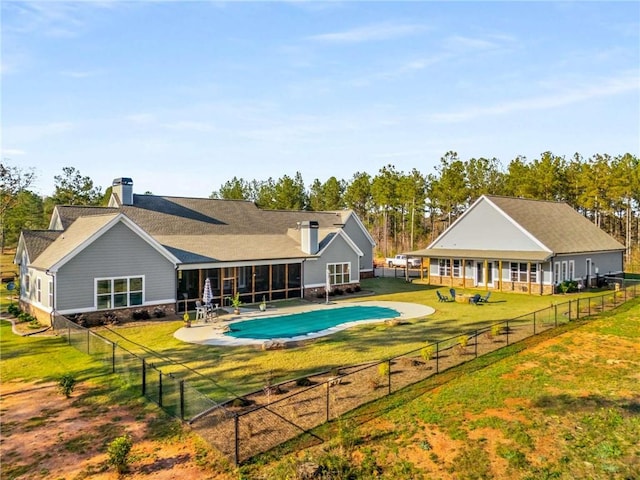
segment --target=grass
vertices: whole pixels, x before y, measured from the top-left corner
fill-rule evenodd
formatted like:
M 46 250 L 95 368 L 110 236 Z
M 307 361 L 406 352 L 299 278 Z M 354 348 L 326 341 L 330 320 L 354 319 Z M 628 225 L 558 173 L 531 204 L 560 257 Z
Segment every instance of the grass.
M 596 320 L 573 322 L 472 362 L 351 412 L 340 423 L 350 423 L 350 443 L 354 446 L 342 460 L 352 465 L 352 480 L 371 478 L 371 465 L 364 465 L 365 459 L 373 459 L 377 478 L 413 479 L 428 478 L 487 478 L 506 479 L 577 478 L 610 479 L 640 478 L 640 398 L 637 393 L 640 323 L 640 299 L 636 299 Z M 344 450 L 337 439 L 341 429 L 338 421 L 315 429 L 312 433 L 327 440 L 318 446 L 307 446 L 303 456 L 296 441 L 255 458 L 241 469 L 243 478 L 296 478 L 292 474 L 303 461 L 323 464 L 325 458 Z M 553 349 L 556 344 L 563 344 L 566 350 Z
M 224 389 L 239 395 L 261 389 L 269 376 L 275 383 L 343 366 L 379 360 L 424 347 L 425 343 L 456 336 L 462 331 L 488 326 L 492 323 L 548 307 L 553 303 L 561 303 L 578 297 L 574 295 L 546 297 L 493 292 L 490 303 L 479 306 L 455 303 L 438 303 L 435 292 L 436 288 L 416 282 L 407 284 L 403 279 L 377 278 L 363 281 L 363 289 L 375 294 L 364 299 L 410 302 L 432 306 L 436 309 L 435 314 L 398 325 L 376 324 L 363 325 L 312 341 L 305 345 L 279 350 L 263 351 L 255 346 L 225 347 L 186 344 L 174 338 L 173 333 L 182 326 L 182 322 L 164 322 L 151 328 L 147 325 L 126 324 L 116 328 L 118 336 L 106 330 L 100 333 L 135 353 L 144 354 L 142 345 L 199 372 L 207 378 L 196 376 L 181 369 L 167 365 L 162 371 L 182 372 L 196 386 L 214 396 L 229 396 L 212 385 L 211 379 Z M 467 288 L 466 293 L 475 292 Z M 124 336 L 130 343 L 118 335 Z M 333 301 L 340 301 L 334 296 Z
M 103 364 L 68 346 L 61 338 L 53 336 L 39 337 L 24 337 L 13 334 L 11 324 L 6 321 L 0 321 L 0 349 L 2 353 L 2 362 L 0 362 L 0 375 L 3 382 L 15 380 L 42 382 L 57 381 L 63 374 L 70 373 L 80 379 L 87 379 L 105 375 L 106 369 Z

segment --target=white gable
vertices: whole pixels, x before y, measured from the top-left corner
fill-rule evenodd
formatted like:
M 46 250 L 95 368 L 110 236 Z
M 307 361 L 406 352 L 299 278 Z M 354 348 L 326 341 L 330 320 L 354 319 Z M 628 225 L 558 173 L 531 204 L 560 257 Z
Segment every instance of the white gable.
M 482 197 L 473 205 L 455 222 L 431 244 L 429 248 L 465 249 L 482 250 L 536 251 L 549 251 L 548 249 L 489 201 L 486 197 Z

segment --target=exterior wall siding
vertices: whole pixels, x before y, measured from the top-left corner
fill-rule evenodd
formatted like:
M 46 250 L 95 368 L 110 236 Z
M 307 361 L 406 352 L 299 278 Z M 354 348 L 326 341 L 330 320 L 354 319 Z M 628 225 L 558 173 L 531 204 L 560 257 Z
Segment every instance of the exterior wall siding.
M 443 234 L 432 247 L 437 248 L 454 248 L 461 249 L 494 250 L 537 251 L 542 250 L 540 246 L 518 228 L 485 200 L 480 202 L 459 221 L 454 227 Z
M 342 237 L 338 236 L 323 253 L 321 258 L 316 261 L 307 261 L 304 265 L 304 283 L 306 288 L 326 285 L 326 265 L 332 263 L 341 263 L 350 262 L 351 266 L 351 283 L 358 283 L 360 278 L 359 273 L 359 257 Z
M 360 258 L 360 271 L 373 271 L 374 260 L 373 247 L 370 240 L 357 222 L 351 215 L 343 228 L 344 231 L 363 253 L 364 257 Z
M 124 224 L 118 223 L 61 268 L 56 276 L 57 296 L 57 310 L 63 312 L 78 310 L 87 311 L 95 309 L 95 279 L 109 277 L 144 276 L 144 301 L 145 305 L 175 301 L 176 289 L 176 275 L 174 265 Z

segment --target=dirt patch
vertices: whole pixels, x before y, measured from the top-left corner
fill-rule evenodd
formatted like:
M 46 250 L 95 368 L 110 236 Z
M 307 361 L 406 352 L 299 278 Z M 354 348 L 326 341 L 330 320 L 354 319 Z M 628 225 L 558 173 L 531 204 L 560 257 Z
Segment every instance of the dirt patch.
M 80 401 L 93 386 L 88 383 L 78 385 L 70 399 L 66 398 L 58 392 L 56 384 L 50 383 L 33 383 L 7 382 L 2 384 L 0 403 L 2 430 L 0 449 L 2 456 L 2 478 L 13 479 L 48 479 L 52 478 L 109 480 L 118 478 L 117 473 L 107 465 L 107 445 L 115 438 L 126 433 L 132 436 L 134 446 L 130 455 L 133 460 L 126 478 L 136 480 L 152 478 L 162 480 L 185 478 L 203 478 L 221 480 L 236 478 L 224 472 L 217 472 L 207 467 L 206 455 L 214 455 L 195 435 L 187 434 L 178 440 L 149 440 L 149 423 L 158 419 L 155 413 L 144 409 L 144 415 L 125 406 L 111 405 L 94 409 Z

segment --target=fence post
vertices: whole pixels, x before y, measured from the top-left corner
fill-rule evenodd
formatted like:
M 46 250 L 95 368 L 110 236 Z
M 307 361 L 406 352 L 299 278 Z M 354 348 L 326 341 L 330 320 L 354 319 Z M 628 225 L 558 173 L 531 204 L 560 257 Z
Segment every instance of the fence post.
M 391 359 L 388 359 L 388 395 L 391 395 Z
M 183 422 L 185 417 L 184 412 L 185 408 L 184 395 L 184 380 L 180 380 L 179 384 L 180 402 L 180 417 Z
M 234 426 L 235 448 L 234 457 L 235 465 L 239 465 L 239 417 L 237 413 L 235 413 L 234 420 Z
M 439 372 L 439 342 L 436 342 L 436 374 L 440 373 Z
M 146 366 L 146 362 L 144 358 L 142 358 L 142 395 L 146 397 L 146 372 L 147 370 Z
M 536 313 L 534 310 L 533 315 L 533 334 L 536 335 Z
M 557 305 L 557 304 L 558 303 L 554 303 L 554 311 L 555 327 L 559 326 L 558 325 Z
M 161 408 L 163 405 L 163 397 L 162 399 L 163 393 L 162 376 L 162 372 L 158 370 L 159 379 L 158 384 L 158 404 Z
M 116 343 L 113 343 L 112 341 L 112 373 L 115 373 L 116 371 Z
M 506 324 L 506 337 L 507 347 L 509 344 L 509 322 L 507 319 Z
M 91 330 L 87 329 L 86 342 L 87 342 L 86 349 L 87 355 L 90 355 L 90 331 Z
M 330 395 L 329 391 L 330 383 L 328 380 L 326 383 L 326 422 L 328 423 L 330 420 Z
M 477 360 L 478 356 L 478 346 L 479 336 L 478 331 L 476 328 L 475 335 L 475 357 Z
M 576 319 L 579 320 L 580 318 L 580 298 L 579 298 L 575 301 L 577 302 L 576 315 Z

